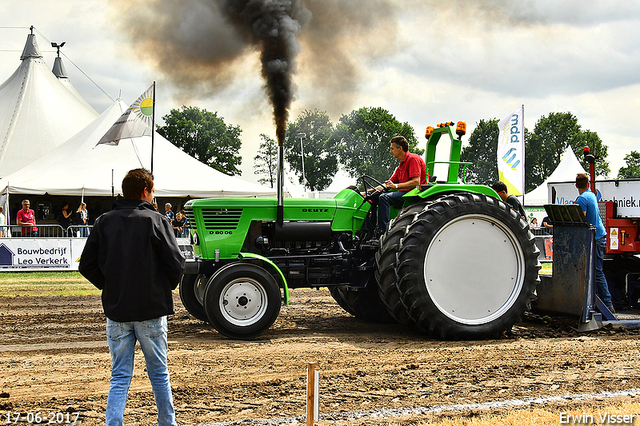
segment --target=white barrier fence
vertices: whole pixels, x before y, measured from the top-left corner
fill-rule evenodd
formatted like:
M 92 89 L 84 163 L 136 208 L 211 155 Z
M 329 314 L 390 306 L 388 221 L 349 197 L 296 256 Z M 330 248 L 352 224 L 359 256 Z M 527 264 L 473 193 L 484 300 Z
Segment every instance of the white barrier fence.
M 19 237 L 17 238 L 0 238 L 0 272 L 52 271 L 77 271 L 81 255 L 87 238 L 68 237 L 54 238 L 41 237 L 35 238 Z M 185 258 L 193 258 L 193 251 L 188 239 L 178 238 L 178 244 Z
M 0 271 L 11 271 L 15 272 L 30 271 L 77 271 L 80 256 L 87 238 L 21 238 L 0 238 Z

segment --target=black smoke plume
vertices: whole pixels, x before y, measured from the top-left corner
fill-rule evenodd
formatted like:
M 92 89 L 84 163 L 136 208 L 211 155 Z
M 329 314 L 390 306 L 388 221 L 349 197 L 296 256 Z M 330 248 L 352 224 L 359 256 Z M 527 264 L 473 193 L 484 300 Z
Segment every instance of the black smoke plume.
M 218 94 L 236 80 L 243 59 L 254 52 L 259 52 L 265 87 L 273 107 L 277 138 L 281 143 L 286 127 L 288 112 L 295 95 L 294 72 L 303 73 L 308 90 L 304 108 L 321 108 L 333 115 L 346 113 L 356 95 L 367 59 L 379 57 L 396 51 L 398 27 L 395 2 L 390 0 L 111 0 L 118 14 L 117 22 L 128 36 L 137 56 L 141 55 L 166 76 L 177 90 L 182 101 L 192 98 L 206 98 Z
M 296 36 L 311 17 L 311 13 L 302 4 L 300 0 L 226 0 L 222 10 L 230 21 L 245 31 L 246 38 L 254 45 L 259 46 L 262 68 L 261 72 L 266 82 L 266 90 L 272 103 L 278 143 L 282 145 L 286 131 L 289 110 L 293 97 L 293 75 L 296 64 L 295 59 L 298 52 L 298 44 Z

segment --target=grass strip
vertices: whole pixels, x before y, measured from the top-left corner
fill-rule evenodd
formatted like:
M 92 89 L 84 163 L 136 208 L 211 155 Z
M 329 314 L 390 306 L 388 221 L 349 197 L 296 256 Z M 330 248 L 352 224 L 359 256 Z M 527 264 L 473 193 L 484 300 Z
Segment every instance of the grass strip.
M 87 281 L 80 273 L 76 272 L 5 272 L 0 274 L 0 296 L 5 297 L 32 296 L 32 297 L 43 296 L 68 296 L 97 295 L 101 292 Z

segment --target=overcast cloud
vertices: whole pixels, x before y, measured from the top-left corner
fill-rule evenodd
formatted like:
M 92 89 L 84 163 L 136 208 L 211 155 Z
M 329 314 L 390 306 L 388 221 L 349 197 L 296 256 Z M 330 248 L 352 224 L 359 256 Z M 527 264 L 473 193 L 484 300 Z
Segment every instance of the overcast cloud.
M 421 139 L 426 126 L 445 121 L 466 120 L 470 133 L 480 119 L 501 118 L 524 103 L 526 127 L 531 131 L 539 118 L 552 112 L 572 111 L 583 128 L 597 132 L 609 149 L 609 159 L 613 178 L 624 164 L 623 157 L 632 150 L 640 150 L 637 134 L 640 110 L 640 6 L 637 2 L 581 0 L 570 1 L 368 0 L 303 0 L 312 15 L 299 34 L 300 50 L 294 80 L 297 88 L 290 119 L 295 119 L 302 109 L 326 109 L 335 123 L 341 115 L 363 106 L 384 107 L 402 121 L 410 122 Z M 120 94 L 128 105 L 154 81 L 158 82 L 157 102 L 159 117 L 185 103 L 218 112 L 229 123 L 243 128 L 243 178 L 255 181 L 252 167 L 260 133 L 275 134 L 271 109 L 263 89 L 258 56 L 220 15 L 216 0 L 97 1 L 69 0 L 54 2 L 43 0 L 24 2 L 15 0 L 0 3 L 0 81 L 6 80 L 17 67 L 30 24 L 35 26 L 38 42 L 48 64 L 53 65 L 54 52 L 49 43 L 67 41 L 63 50 L 66 69 L 74 86 L 100 113 Z M 106 95 L 82 74 L 71 61 L 99 85 Z

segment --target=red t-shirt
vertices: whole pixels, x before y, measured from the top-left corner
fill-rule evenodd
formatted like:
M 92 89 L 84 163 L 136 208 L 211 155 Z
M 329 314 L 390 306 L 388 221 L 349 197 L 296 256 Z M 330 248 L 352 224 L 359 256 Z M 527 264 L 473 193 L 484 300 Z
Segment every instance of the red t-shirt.
M 30 209 L 26 212 L 21 208 L 16 215 L 17 220 L 19 220 L 25 223 L 35 223 L 35 215 L 34 210 Z M 37 231 L 38 227 L 22 227 L 22 234 L 25 234 L 31 232 Z
M 404 158 L 396 169 L 393 175 L 389 180 L 394 183 L 403 183 L 408 181 L 414 177 L 420 176 L 420 184 L 426 184 L 426 166 L 421 156 L 408 152 L 407 152 Z M 404 188 L 400 191 L 409 191 L 409 188 Z

